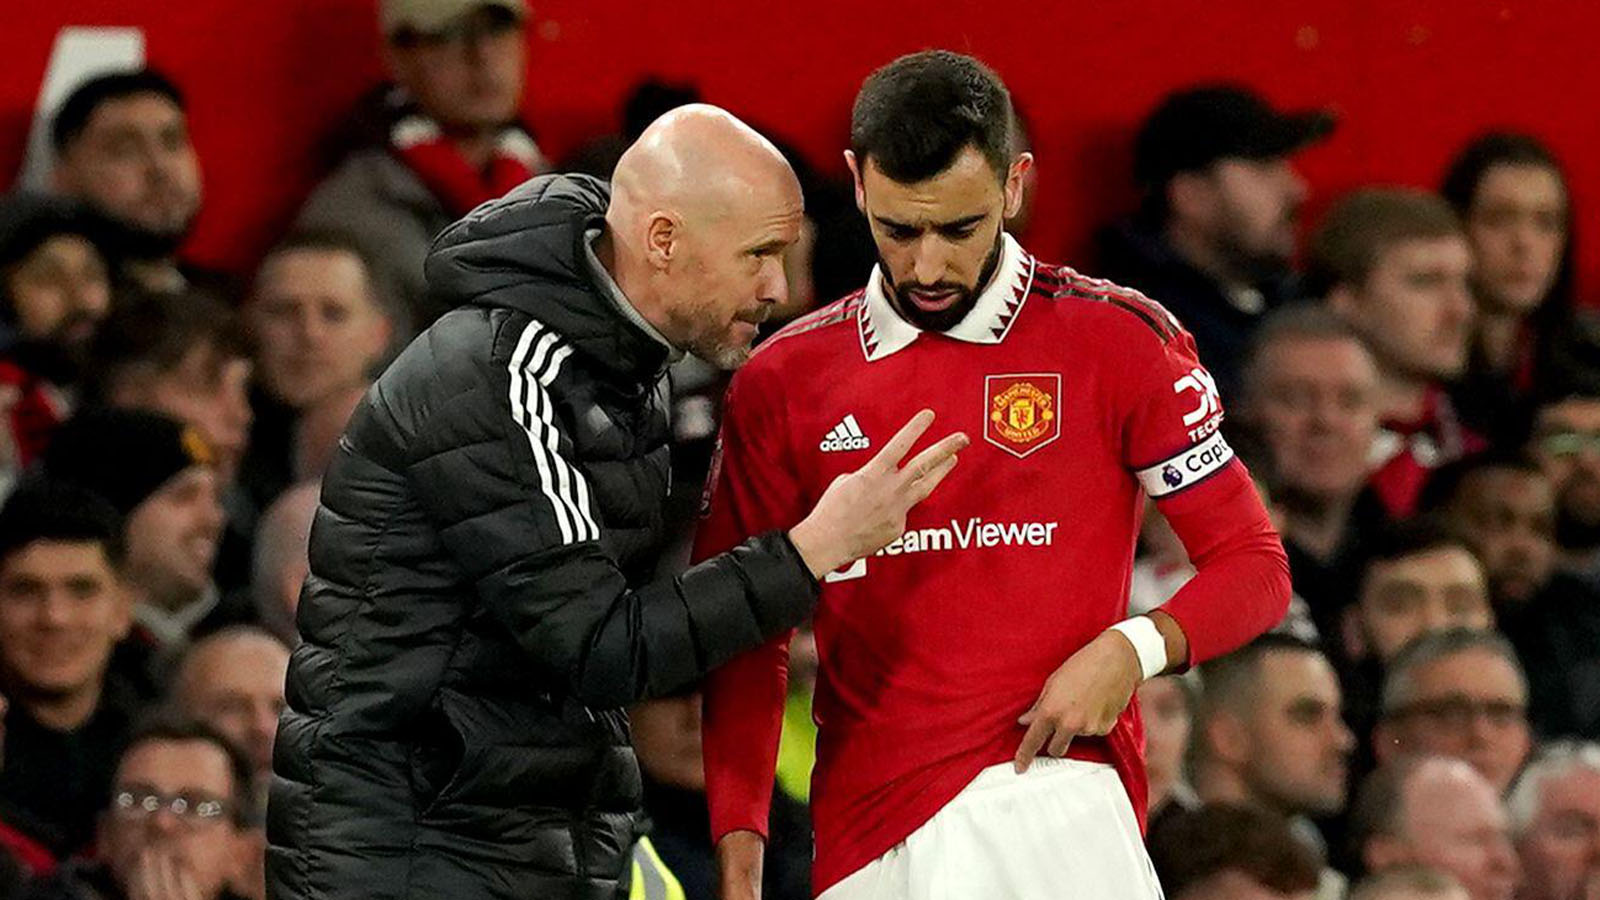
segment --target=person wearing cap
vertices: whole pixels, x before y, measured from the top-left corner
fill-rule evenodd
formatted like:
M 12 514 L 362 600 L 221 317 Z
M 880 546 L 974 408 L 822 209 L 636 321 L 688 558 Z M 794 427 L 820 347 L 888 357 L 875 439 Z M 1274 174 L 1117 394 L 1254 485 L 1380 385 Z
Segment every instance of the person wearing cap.
M 50 477 L 78 484 L 103 496 L 124 516 L 127 547 L 126 582 L 135 601 L 134 614 L 140 636 L 163 658 L 181 650 L 195 631 L 224 623 L 230 616 L 212 579 L 212 568 L 224 524 L 214 452 L 199 431 L 158 413 L 132 410 L 105 409 L 84 413 L 61 427 L 44 457 L 44 470 Z
M 1134 175 L 1143 196 L 1140 211 L 1132 219 L 1101 233 L 1100 264 L 1106 278 L 1142 291 L 1168 308 L 1193 334 L 1201 357 L 1225 394 L 1238 385 L 1239 367 L 1251 335 L 1264 312 L 1298 296 L 1290 265 L 1295 252 L 1295 225 L 1308 188 L 1289 160 L 1298 151 L 1329 136 L 1335 120 L 1328 111 L 1282 112 L 1242 85 L 1220 84 L 1190 88 L 1168 95 L 1141 125 L 1134 146 Z
M 107 259 L 102 249 L 103 226 L 74 204 L 54 198 L 17 193 L 0 200 L 0 326 L 6 331 L 0 342 L 0 408 L 8 412 L 0 421 L 0 470 L 19 471 L 37 459 L 54 428 L 71 413 L 92 337 L 109 310 L 111 290 Z
M 543 155 L 519 119 L 525 76 L 527 6 L 523 0 L 382 0 L 378 8 L 391 84 L 377 90 L 359 117 L 371 120 L 371 134 L 356 137 L 356 150 L 312 193 L 296 220 L 299 228 L 338 230 L 352 234 L 375 264 L 379 293 L 395 305 L 402 334 L 423 330 L 447 309 L 428 298 L 422 263 L 432 238 L 457 218 L 547 168 Z

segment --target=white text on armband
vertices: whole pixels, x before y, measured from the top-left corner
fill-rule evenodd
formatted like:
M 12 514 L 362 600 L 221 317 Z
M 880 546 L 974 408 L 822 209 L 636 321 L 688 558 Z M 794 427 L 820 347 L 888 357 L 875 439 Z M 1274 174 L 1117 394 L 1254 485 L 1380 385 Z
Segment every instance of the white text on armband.
M 1181 491 L 1223 468 L 1234 458 L 1234 452 L 1224 439 L 1222 433 L 1218 432 L 1203 442 L 1177 455 L 1135 473 L 1146 493 L 1152 498 L 1161 498 Z

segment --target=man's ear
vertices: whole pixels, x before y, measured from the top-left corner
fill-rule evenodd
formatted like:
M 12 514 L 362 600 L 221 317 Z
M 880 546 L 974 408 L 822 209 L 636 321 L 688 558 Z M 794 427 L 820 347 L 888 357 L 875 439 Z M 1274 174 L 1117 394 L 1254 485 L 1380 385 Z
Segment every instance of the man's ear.
M 1252 752 L 1252 742 L 1245 724 L 1238 715 L 1226 709 L 1218 709 L 1205 722 L 1205 738 L 1209 746 L 1209 753 L 1214 759 L 1227 764 L 1240 764 L 1249 759 Z
M 1004 217 L 1008 219 L 1015 216 L 1021 210 L 1026 186 L 1028 173 L 1033 169 L 1035 160 L 1031 153 L 1024 152 L 1018 156 L 1009 169 L 1004 186 L 1005 196 L 1005 204 Z
M 681 222 L 676 215 L 670 212 L 658 210 L 648 215 L 645 228 L 645 255 L 652 267 L 658 270 L 664 270 L 670 265 L 679 248 Z
M 844 151 L 844 156 L 847 166 L 851 173 L 853 182 L 855 202 L 859 210 L 865 215 L 864 190 L 860 163 L 853 152 L 848 149 Z

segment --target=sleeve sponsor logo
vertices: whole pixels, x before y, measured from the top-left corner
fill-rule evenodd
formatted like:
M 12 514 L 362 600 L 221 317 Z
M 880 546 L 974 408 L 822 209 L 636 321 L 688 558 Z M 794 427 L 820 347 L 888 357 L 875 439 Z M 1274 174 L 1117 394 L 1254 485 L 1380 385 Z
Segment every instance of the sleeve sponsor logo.
M 1134 473 L 1150 498 L 1159 498 L 1176 493 L 1200 481 L 1226 466 L 1234 457 L 1234 452 L 1219 431 L 1205 441 L 1175 456 Z
M 1187 392 L 1196 393 L 1195 408 L 1183 416 L 1183 423 L 1186 428 L 1192 428 L 1209 417 L 1219 414 L 1222 410 L 1219 393 L 1214 378 L 1203 368 L 1197 366 L 1174 383 L 1173 388 L 1175 394 L 1181 395 Z

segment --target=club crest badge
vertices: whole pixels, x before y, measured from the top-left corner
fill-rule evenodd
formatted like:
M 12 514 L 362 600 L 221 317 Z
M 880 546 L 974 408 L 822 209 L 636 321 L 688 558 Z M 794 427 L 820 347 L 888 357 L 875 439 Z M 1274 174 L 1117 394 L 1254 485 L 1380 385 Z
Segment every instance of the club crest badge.
M 1058 373 L 987 375 L 985 381 L 985 440 L 1021 459 L 1059 438 L 1059 404 L 1062 380 Z

